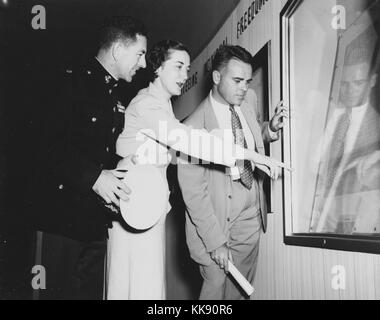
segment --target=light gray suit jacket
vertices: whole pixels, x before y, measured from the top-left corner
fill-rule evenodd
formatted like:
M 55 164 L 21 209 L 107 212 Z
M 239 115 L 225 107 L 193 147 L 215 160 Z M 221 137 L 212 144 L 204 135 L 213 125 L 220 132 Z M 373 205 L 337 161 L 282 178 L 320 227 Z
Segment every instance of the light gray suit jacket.
M 202 265 L 210 265 L 212 262 L 210 255 L 211 252 L 228 241 L 228 224 L 227 219 L 231 213 L 232 180 L 230 176 L 226 175 L 224 166 L 212 164 L 201 165 L 178 164 L 178 179 L 186 206 L 187 211 L 186 220 L 186 234 L 187 242 L 192 258 L 198 263 Z M 259 123 L 259 114 L 257 110 L 257 100 L 252 90 L 251 95 L 247 95 L 247 101 L 242 104 L 241 109 L 252 133 L 256 144 L 257 151 L 262 154 L 265 153 L 263 139 L 269 142 L 273 141 L 270 136 L 268 130 L 268 122 L 261 126 Z M 204 129 L 211 131 L 218 128 L 218 124 L 216 116 L 209 97 L 207 97 L 199 106 L 195 111 L 184 123 L 198 129 Z M 267 216 L 266 202 L 263 189 L 263 180 L 264 174 L 256 168 L 255 175 L 258 179 L 260 198 L 260 202 L 262 221 L 262 229 L 266 232 Z

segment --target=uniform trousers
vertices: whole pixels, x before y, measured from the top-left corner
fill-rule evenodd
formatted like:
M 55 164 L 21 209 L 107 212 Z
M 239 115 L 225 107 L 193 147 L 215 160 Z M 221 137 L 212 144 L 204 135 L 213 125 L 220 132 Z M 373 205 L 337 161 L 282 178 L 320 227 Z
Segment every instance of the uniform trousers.
M 46 289 L 40 291 L 40 299 L 45 300 L 102 300 L 103 298 L 105 257 L 107 241 L 78 241 L 54 234 L 43 233 L 42 259 L 41 263 L 46 272 Z

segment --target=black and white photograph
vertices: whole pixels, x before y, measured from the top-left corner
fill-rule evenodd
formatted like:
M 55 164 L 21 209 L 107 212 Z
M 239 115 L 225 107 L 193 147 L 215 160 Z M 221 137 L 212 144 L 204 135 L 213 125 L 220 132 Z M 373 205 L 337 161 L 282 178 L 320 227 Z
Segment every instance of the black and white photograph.
M 145 301 L 134 305 L 139 318 L 195 318 L 200 315 L 229 316 L 253 308 L 258 301 L 380 300 L 380 0 L 0 0 L 0 300 L 50 300 Z

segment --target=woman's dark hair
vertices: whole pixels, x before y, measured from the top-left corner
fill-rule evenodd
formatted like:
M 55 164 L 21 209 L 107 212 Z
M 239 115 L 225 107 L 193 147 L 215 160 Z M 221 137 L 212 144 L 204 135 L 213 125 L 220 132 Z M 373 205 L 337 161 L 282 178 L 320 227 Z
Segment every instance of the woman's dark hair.
M 99 31 L 99 37 L 98 41 L 99 49 L 109 49 L 113 43 L 120 40 L 125 41 L 136 41 L 138 35 L 147 37 L 147 31 L 145 26 L 142 21 L 132 17 L 128 16 L 115 16 L 109 18 L 105 20 Z
M 152 49 L 148 52 L 147 57 L 148 67 L 151 78 L 153 81 L 157 76 L 156 72 L 162 64 L 170 58 L 171 51 L 185 51 L 190 55 L 188 48 L 180 42 L 173 40 L 163 40 L 154 45 Z
M 245 49 L 239 46 L 223 45 L 217 51 L 217 52 L 214 57 L 212 65 L 212 70 L 215 71 L 219 71 L 226 65 L 227 65 L 230 60 L 233 59 L 239 60 L 245 63 L 252 65 L 253 56 Z

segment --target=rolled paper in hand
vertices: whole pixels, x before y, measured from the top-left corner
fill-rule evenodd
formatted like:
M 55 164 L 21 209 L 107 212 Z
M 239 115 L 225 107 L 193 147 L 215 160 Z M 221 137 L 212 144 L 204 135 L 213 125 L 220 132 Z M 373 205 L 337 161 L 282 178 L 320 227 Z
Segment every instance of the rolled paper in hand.
M 241 287 L 246 293 L 249 297 L 250 296 L 253 294 L 254 290 L 253 286 L 249 283 L 246 279 L 233 264 L 231 261 L 228 261 L 228 270 L 229 272 Z

